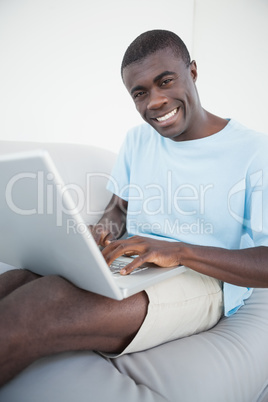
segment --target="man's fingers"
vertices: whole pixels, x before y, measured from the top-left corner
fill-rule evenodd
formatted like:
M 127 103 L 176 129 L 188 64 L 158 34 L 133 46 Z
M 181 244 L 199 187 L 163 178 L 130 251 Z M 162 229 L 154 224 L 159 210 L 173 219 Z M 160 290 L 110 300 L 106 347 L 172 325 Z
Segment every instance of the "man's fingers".
M 112 242 L 111 241 L 103 251 L 103 255 L 107 262 L 113 253 L 117 250 L 117 253 L 120 245 L 121 245 L 121 241 L 116 240 Z M 120 256 L 120 252 L 119 252 L 118 256 L 116 258 Z M 121 254 L 122 256 L 123 254 L 123 253 Z
M 89 225 L 88 227 L 97 245 L 104 247 L 111 243 L 110 242 L 114 240 L 114 237 L 110 230 L 106 228 L 101 224 L 96 224 L 94 225 Z
M 144 255 L 135 257 L 131 263 L 127 265 L 123 268 L 120 270 L 120 274 L 123 275 L 127 275 L 129 274 L 137 268 L 144 264 L 145 263 L 150 261 L 147 261 L 147 254 Z
M 101 244 L 105 247 L 108 246 L 111 242 L 115 240 L 112 234 L 110 233 L 109 233 L 102 239 L 102 243 L 104 244 Z
M 150 262 L 149 257 L 151 253 L 145 252 L 144 248 L 141 249 L 136 241 L 132 241 L 129 239 L 119 241 L 118 240 L 111 243 L 102 251 L 104 257 L 108 265 L 109 265 L 115 260 L 120 257 L 124 255 L 129 257 L 134 255 L 136 256 L 131 263 L 125 266 L 119 273 L 123 275 L 128 275 L 134 270 L 139 267 L 145 262 Z

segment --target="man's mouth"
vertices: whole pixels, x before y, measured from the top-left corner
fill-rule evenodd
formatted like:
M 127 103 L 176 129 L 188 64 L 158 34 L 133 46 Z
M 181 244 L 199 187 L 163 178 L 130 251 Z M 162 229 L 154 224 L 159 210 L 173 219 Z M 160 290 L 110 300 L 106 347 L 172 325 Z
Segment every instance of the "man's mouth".
M 177 112 L 177 108 L 174 109 L 174 110 L 170 112 L 163 116 L 155 118 L 158 122 L 163 122 L 174 116 Z

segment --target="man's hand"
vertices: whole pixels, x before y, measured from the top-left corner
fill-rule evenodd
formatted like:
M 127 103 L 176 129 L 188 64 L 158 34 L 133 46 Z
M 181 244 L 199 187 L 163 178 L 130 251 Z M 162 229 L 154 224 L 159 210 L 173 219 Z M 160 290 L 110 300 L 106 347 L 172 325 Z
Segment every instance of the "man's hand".
M 105 247 L 111 243 L 111 241 L 115 240 L 115 238 L 113 234 L 111 233 L 110 228 L 105 225 L 101 223 L 100 223 L 93 225 L 89 225 L 88 227 L 91 232 L 92 235 L 97 244 L 103 247 Z
M 120 271 L 121 275 L 126 275 L 132 272 L 136 268 L 145 263 L 153 263 L 161 267 L 172 267 L 180 264 L 180 242 L 172 242 L 137 236 L 134 236 L 128 239 L 113 241 L 102 251 L 104 257 L 108 265 L 109 265 L 117 258 L 123 255 L 128 256 L 136 256 L 134 260 Z
M 117 258 L 123 255 L 129 256 L 136 256 L 131 263 L 125 266 L 120 272 L 123 275 L 127 275 L 140 266 L 146 263 L 153 263 L 160 267 L 171 267 L 179 265 L 184 265 L 202 274 L 216 278 L 223 282 L 231 283 L 238 286 L 255 287 L 268 287 L 268 271 L 267 267 L 268 255 L 268 247 L 262 246 L 238 250 L 231 250 L 215 247 L 192 245 L 180 242 L 172 242 L 144 237 L 136 236 L 123 240 L 109 241 L 107 235 L 102 237 L 102 242 L 108 244 L 102 251 L 104 257 L 108 265 L 109 265 Z

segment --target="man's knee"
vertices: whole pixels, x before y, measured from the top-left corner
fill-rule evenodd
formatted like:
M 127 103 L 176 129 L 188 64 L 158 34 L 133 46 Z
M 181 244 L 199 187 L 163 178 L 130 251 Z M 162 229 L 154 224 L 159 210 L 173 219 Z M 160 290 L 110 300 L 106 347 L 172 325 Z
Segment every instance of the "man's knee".
M 0 275 L 0 299 L 1 299 L 10 294 L 15 290 L 28 283 L 40 277 L 40 276 L 27 270 L 21 269 L 14 269 L 5 272 Z
M 24 284 L 40 277 L 40 276 L 28 270 L 24 269 L 19 269 L 15 268 L 4 272 L 0 275 L 0 282 L 9 279 L 10 282 L 13 281 L 21 282 L 21 284 Z
M 27 342 L 31 343 L 37 340 L 44 341 L 46 334 L 49 335 L 60 320 L 62 312 L 63 301 L 68 299 L 68 292 L 66 288 L 69 284 L 61 278 L 56 276 L 45 276 L 31 282 L 17 289 L 1 301 L 0 306 L 0 312 L 1 318 L 5 324 L 5 330 L 1 331 L 1 336 L 8 337 L 12 337 L 12 343 L 22 345 Z
M 56 307 L 57 303 L 67 296 L 65 280 L 57 276 L 35 277 L 35 279 L 30 271 L 19 272 L 24 270 L 18 270 L 16 274 L 14 271 L 15 276 L 21 276 L 21 280 L 25 281 L 24 285 L 17 288 L 4 299 L 1 301 L 1 310 L 5 310 L 0 313 L 4 314 L 8 317 L 10 322 L 19 323 L 21 324 L 32 321 L 41 321 L 44 316 L 45 312 Z

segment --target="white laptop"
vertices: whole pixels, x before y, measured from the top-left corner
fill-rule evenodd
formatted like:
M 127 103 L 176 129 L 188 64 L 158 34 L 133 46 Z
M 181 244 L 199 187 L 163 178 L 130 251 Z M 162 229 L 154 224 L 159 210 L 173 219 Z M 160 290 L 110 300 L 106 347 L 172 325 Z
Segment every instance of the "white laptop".
M 171 268 L 161 268 L 149 267 L 126 276 L 111 272 L 91 234 L 77 209 L 77 202 L 72 198 L 72 194 L 64 184 L 48 152 L 44 150 L 37 150 L 20 153 L 3 155 L 0 159 L 0 261 L 11 265 L 15 267 L 28 269 L 41 275 L 60 275 L 79 287 L 86 290 L 119 300 L 134 294 L 160 281 L 184 272 L 186 268 L 182 266 Z

